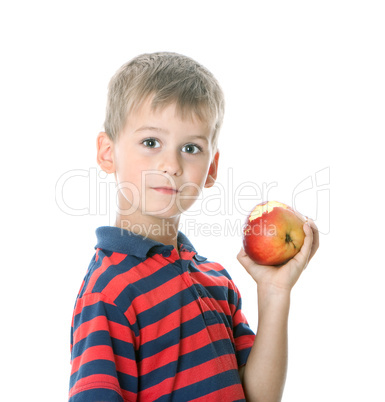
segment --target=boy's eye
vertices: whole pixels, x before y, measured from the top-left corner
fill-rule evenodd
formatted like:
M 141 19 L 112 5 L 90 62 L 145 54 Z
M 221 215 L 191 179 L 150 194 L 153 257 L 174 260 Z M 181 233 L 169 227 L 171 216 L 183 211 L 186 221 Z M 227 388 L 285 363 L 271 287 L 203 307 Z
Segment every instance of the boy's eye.
M 159 141 L 153 138 L 150 138 L 145 140 L 141 143 L 143 144 L 147 147 L 152 148 L 158 148 L 160 146 Z
M 182 151 L 187 153 L 194 154 L 198 153 L 202 151 L 202 148 L 200 146 L 193 144 L 186 144 L 182 149 Z

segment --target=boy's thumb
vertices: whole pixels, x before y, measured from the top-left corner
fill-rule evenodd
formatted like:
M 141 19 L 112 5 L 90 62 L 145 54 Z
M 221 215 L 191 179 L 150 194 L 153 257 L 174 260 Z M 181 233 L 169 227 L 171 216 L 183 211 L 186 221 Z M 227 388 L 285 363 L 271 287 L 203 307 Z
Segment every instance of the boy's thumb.
M 256 264 L 251 259 L 246 253 L 243 247 L 242 247 L 237 256 L 238 261 L 242 264 L 247 271 L 249 270 L 249 267 Z

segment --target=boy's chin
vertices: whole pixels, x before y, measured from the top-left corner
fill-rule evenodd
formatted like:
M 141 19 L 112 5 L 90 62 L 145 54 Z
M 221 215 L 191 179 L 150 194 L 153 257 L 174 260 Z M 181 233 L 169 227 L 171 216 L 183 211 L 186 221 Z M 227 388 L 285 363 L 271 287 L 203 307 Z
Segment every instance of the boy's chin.
M 184 211 L 180 211 L 179 210 L 175 211 L 143 211 L 142 214 L 145 217 L 150 217 L 163 220 L 167 220 L 178 219 Z
M 172 205 L 167 205 L 162 208 L 158 205 L 152 208 L 149 204 L 147 208 L 141 210 L 143 216 L 151 216 L 160 218 L 165 219 L 170 219 L 177 218 L 188 210 L 192 205 L 194 203 L 189 200 L 191 202 L 184 202 L 176 203 Z
M 136 222 L 141 215 L 143 219 L 143 223 L 148 222 L 148 220 L 152 218 L 156 219 L 169 220 L 174 220 L 179 219 L 182 214 L 189 210 L 189 208 L 193 205 L 195 200 L 188 200 L 188 202 L 178 202 L 171 204 L 164 203 L 163 205 L 157 202 L 155 205 L 150 202 L 145 205 L 137 205 L 135 208 L 132 204 L 130 205 L 126 205 L 127 209 L 122 208 L 122 206 L 119 206 L 120 215 L 126 220 L 130 220 L 130 215 Z

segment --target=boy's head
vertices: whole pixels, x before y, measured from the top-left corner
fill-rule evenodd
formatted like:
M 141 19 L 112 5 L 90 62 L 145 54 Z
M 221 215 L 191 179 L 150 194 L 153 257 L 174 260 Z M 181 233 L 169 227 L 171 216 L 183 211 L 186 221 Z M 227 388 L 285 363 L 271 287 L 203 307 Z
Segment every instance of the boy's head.
M 136 57 L 121 67 L 112 78 L 109 84 L 108 96 L 104 128 L 109 137 L 113 142 L 117 139 L 123 129 L 130 114 L 138 109 L 147 99 L 152 98 L 151 105 L 152 110 L 161 109 L 172 104 L 176 104 L 177 112 L 182 118 L 194 116 L 212 127 L 212 139 L 213 155 L 217 151 L 218 137 L 224 114 L 224 98 L 223 93 L 215 77 L 204 67 L 190 58 L 176 53 L 166 52 L 159 52 L 150 54 L 144 54 Z
M 218 135 L 222 123 L 224 111 L 224 99 L 222 90 L 214 77 L 207 69 L 188 57 L 173 53 L 155 53 L 138 56 L 120 68 L 110 81 L 105 124 L 105 132 L 100 133 L 97 140 L 98 164 L 105 172 L 114 174 L 118 185 L 118 202 L 120 215 L 129 216 L 129 220 L 142 222 L 144 215 L 161 218 L 176 218 L 190 207 L 197 198 L 204 187 L 211 187 L 215 182 L 217 176 L 219 152 L 217 148 Z

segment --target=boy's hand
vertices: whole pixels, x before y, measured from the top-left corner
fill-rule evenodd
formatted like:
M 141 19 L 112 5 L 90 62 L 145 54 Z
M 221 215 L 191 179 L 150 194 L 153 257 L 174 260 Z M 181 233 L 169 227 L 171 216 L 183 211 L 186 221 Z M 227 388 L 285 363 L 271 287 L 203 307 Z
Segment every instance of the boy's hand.
M 286 291 L 290 292 L 292 288 L 311 259 L 319 247 L 319 235 L 317 227 L 310 218 L 303 226 L 306 237 L 300 251 L 290 260 L 286 264 L 279 266 L 266 266 L 257 264 L 244 252 L 243 246 L 237 256 L 238 261 L 240 262 L 257 283 L 259 288 L 281 291 Z

